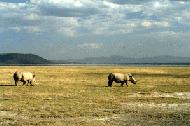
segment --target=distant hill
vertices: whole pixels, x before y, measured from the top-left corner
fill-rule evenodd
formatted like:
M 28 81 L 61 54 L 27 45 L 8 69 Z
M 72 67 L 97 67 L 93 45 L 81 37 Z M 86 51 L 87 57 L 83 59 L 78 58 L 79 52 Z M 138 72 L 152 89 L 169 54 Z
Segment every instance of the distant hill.
M 81 59 L 60 60 L 48 60 L 41 57 L 37 55 L 31 54 L 10 53 L 9 53 L 5 53 L 7 54 L 0 54 L 0 65 L 27 65 L 32 64 L 36 65 L 41 64 L 47 65 L 54 64 L 186 64 L 190 65 L 190 57 L 184 57 L 166 56 L 157 56 L 153 57 L 135 58 L 131 58 L 120 56 L 114 55 L 116 56 L 104 57 L 92 57 Z
M 183 57 L 167 56 L 158 56 L 152 57 L 136 58 L 131 58 L 120 56 L 112 56 L 108 57 L 94 57 L 81 59 L 79 60 L 75 60 L 75 62 L 85 64 L 190 64 L 190 57 Z
M 0 54 L 0 65 L 7 65 L 11 64 L 9 65 L 25 64 L 46 64 L 51 63 L 51 62 L 37 55 L 32 54 L 28 54 L 12 53 L 7 53 L 3 54 Z

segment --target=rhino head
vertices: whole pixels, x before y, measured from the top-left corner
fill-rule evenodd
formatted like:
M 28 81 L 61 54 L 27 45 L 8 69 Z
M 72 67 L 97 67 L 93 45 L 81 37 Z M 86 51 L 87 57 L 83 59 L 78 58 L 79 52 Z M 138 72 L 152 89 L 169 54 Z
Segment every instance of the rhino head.
M 128 75 L 129 77 L 129 81 L 131 81 L 131 83 L 136 84 L 137 82 L 137 81 L 130 72 Z

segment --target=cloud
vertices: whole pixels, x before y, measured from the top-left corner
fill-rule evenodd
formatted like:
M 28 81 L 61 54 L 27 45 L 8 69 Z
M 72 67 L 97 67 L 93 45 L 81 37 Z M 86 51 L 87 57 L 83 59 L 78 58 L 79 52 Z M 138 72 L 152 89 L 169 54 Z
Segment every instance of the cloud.
M 78 44 L 77 47 L 85 49 L 99 49 L 103 47 L 103 44 L 99 43 L 81 43 L 83 44 Z
M 78 17 L 89 16 L 100 12 L 98 12 L 97 3 L 95 1 L 77 0 L 68 0 L 70 1 L 62 0 L 31 0 L 31 3 L 37 6 L 40 11 L 42 15 L 47 16 L 51 16 L 68 17 Z
M 124 4 L 136 4 L 134 5 L 138 4 L 142 4 L 150 1 L 151 0 L 108 0 L 111 2 L 123 5 Z
M 145 20 L 143 21 L 142 21 L 141 25 L 144 27 L 148 28 L 155 27 L 169 27 L 170 25 L 168 22 L 164 21 L 159 22 L 157 21 L 151 21 Z
M 162 30 L 164 28 L 170 28 L 171 30 L 176 28 L 176 24 L 180 24 L 184 27 L 186 26 L 190 27 L 189 4 L 185 4 L 181 2 L 165 0 L 144 0 L 140 1 L 136 0 L 95 0 L 97 1 L 91 0 L 32 0 L 24 3 L 12 3 L 0 2 L 0 16 L 1 20 L 0 21 L 1 31 L 6 31 L 7 29 L 19 32 L 25 31 L 48 32 L 53 32 L 57 34 L 61 34 L 72 37 L 91 34 L 92 35 L 103 35 L 124 34 L 133 33 L 137 31 L 142 31 L 148 29 L 146 28 L 156 31 Z M 34 29 L 32 30 L 25 30 L 27 29 Z
M 4 0 L 0 2 L 0 30 L 1 42 L 4 41 L 4 46 L 0 46 L 0 49 L 6 50 L 6 47 L 18 48 L 16 50 L 28 50 L 31 48 L 31 44 L 36 45 L 34 49 L 39 50 L 37 51 L 43 50 L 43 54 L 47 56 L 46 52 L 52 48 L 52 46 L 45 48 L 47 44 L 52 44 L 55 48 L 54 50 L 58 49 L 56 52 L 62 52 L 63 49 L 65 54 L 69 55 L 72 51 L 73 56 L 87 55 L 86 50 L 92 54 L 90 55 L 119 54 L 127 55 L 125 54 L 135 55 L 152 54 L 147 51 L 148 49 L 153 51 L 157 49 L 157 55 L 165 51 L 166 53 L 170 49 L 177 54 L 176 48 L 177 42 L 183 43 L 181 47 L 185 50 L 189 49 L 188 42 L 189 44 L 190 14 L 190 2 L 170 0 L 29 0 Z M 17 44 L 11 44 L 19 41 L 22 41 L 19 47 L 12 46 Z M 117 48 L 109 48 L 113 43 L 116 45 L 122 45 Z M 175 42 L 172 47 L 167 46 Z M 59 53 L 59 57 L 63 56 Z M 137 45 L 143 45 L 138 47 Z M 55 56 L 57 54 L 51 54 Z
M 1 0 L 2 2 L 15 3 L 23 3 L 31 1 L 29 0 Z
M 146 21 L 146 20 L 142 22 L 142 26 L 146 27 L 150 27 L 154 24 L 152 22 L 148 21 Z
M 170 6 L 170 1 L 168 0 L 164 0 L 166 1 L 156 1 L 152 2 L 153 7 L 157 9 L 161 9 L 166 8 Z
M 84 17 L 92 15 L 98 13 L 98 10 L 94 8 L 73 8 L 57 7 L 49 6 L 51 7 L 46 6 L 42 6 L 44 7 L 40 7 L 40 13 L 45 16 L 49 16 L 64 17 Z
M 103 1 L 99 0 L 95 1 L 89 0 L 72 0 L 68 1 L 60 0 L 31 0 L 30 2 L 24 3 L 0 3 L 1 9 L 4 13 L 3 14 L 5 20 L 11 20 L 17 17 L 18 22 L 22 22 L 23 25 L 31 23 L 31 25 L 38 25 L 47 26 L 40 23 L 47 23 L 52 21 L 51 16 L 55 17 L 55 22 L 55 24 L 50 24 L 50 27 L 58 28 L 57 31 L 64 31 L 59 27 L 55 25 L 61 19 L 56 18 L 57 17 L 63 18 L 64 23 L 69 23 L 70 18 L 75 18 L 75 20 L 79 20 L 77 27 L 73 27 L 69 24 L 61 25 L 62 26 L 71 26 L 70 30 L 72 29 L 77 32 L 82 30 L 79 29 L 86 29 L 86 31 L 90 31 L 95 34 L 103 34 L 103 33 L 107 34 L 111 33 L 111 34 L 119 32 L 125 33 L 129 33 L 138 30 L 139 26 L 148 27 L 155 26 L 159 26 L 164 27 L 169 25 L 171 21 L 164 19 L 165 15 L 165 10 L 176 6 L 169 1 L 168 0 L 164 1 L 152 1 L 150 0 L 141 2 L 128 0 L 130 1 L 118 0 L 120 1 L 111 0 Z M 159 21 L 153 18 L 155 17 L 159 17 Z M 165 21 L 164 25 L 159 24 L 159 22 L 164 23 Z M 93 27 L 89 25 L 94 24 Z M 48 21 L 44 21 L 45 18 Z M 12 27 L 18 27 L 17 25 Z M 47 28 L 41 28 L 44 29 L 49 29 Z M 139 22 L 143 20 L 140 24 Z M 175 11 L 175 7 L 173 10 Z M 153 8 L 149 7 L 152 6 Z M 60 25 L 60 23 L 57 24 Z
M 66 0 L 31 0 L 31 3 L 35 4 L 46 5 L 51 5 L 62 6 L 63 5 L 69 7 L 79 7 L 83 6 L 83 2 L 82 4 L 81 0 L 68 0 L 70 1 Z
M 116 9 L 117 9 L 121 6 L 119 4 L 111 3 L 113 2 L 103 1 L 103 5 L 109 8 Z
M 25 20 L 32 20 L 30 21 L 40 20 L 40 16 L 36 13 L 31 12 L 31 13 L 28 14 L 23 17 Z
M 11 27 L 6 30 L 12 30 L 18 32 L 22 32 L 20 31 L 24 32 L 23 31 L 30 33 L 37 33 L 41 31 L 39 27 L 27 26 L 29 27 L 23 26 L 25 27 Z

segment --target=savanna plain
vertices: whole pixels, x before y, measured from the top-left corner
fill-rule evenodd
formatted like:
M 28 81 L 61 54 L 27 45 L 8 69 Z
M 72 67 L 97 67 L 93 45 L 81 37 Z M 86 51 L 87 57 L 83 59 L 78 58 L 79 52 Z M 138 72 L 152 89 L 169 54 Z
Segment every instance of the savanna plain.
M 80 126 L 78 125 L 87 126 L 145 126 L 149 125 L 158 126 L 190 126 L 190 67 L 170 66 L 159 66 L 153 67 L 139 66 L 2 66 L 0 69 L 0 125 L 5 126 Z M 136 85 L 130 83 L 121 87 L 120 84 L 113 83 L 113 87 L 107 87 L 107 75 L 112 72 L 132 73 L 137 81 L 138 81 Z M 32 86 L 23 86 L 20 82 L 18 86 L 14 86 L 13 75 L 14 71 L 30 71 L 36 74 L 36 83 Z

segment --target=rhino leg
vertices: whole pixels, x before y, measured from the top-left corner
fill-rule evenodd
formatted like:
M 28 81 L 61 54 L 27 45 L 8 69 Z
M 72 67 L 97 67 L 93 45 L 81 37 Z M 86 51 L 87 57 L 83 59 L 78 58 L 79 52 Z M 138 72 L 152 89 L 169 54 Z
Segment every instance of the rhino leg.
M 125 83 L 126 83 L 126 86 L 128 86 L 127 80 Z
M 19 80 L 20 79 L 16 77 L 16 74 L 14 74 L 14 76 L 15 86 L 17 86 Z
M 33 87 L 32 81 L 29 81 L 31 87 L 32 85 Z
M 108 87 L 112 87 L 112 81 L 109 80 L 108 83 Z
M 31 84 L 32 86 L 31 81 L 28 80 L 27 82 L 27 86 L 31 86 Z
M 122 82 L 121 85 L 122 87 L 124 84 L 124 82 Z
M 26 81 L 23 81 L 23 85 L 27 84 L 26 83 Z
M 16 79 L 15 82 L 15 86 L 17 86 L 18 81 Z

